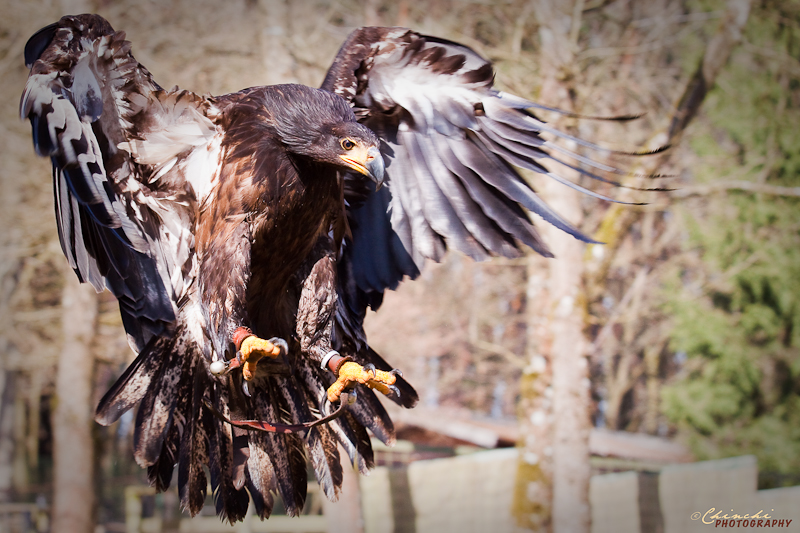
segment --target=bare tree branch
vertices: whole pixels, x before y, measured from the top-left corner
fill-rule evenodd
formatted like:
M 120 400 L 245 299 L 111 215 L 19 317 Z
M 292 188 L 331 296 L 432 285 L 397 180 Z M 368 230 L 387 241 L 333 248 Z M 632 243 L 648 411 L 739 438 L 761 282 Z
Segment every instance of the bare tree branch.
M 701 196 L 708 195 L 720 192 L 733 190 L 765 194 L 774 196 L 793 197 L 800 197 L 800 187 L 789 187 L 772 185 L 761 183 L 742 180 L 733 180 L 729 181 L 717 181 L 709 184 L 688 186 L 671 192 L 671 196 L 678 198 L 683 198 L 693 196 Z

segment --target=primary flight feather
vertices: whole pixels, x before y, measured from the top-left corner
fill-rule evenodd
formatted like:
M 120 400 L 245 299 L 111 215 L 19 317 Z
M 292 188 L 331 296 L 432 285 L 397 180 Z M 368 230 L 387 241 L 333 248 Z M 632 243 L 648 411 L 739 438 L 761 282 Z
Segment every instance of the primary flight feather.
M 500 255 L 515 258 L 526 245 L 547 256 L 551 255 L 528 217 L 528 210 L 579 239 L 592 242 L 549 208 L 519 175 L 514 166 L 552 175 L 541 162 L 552 157 L 540 132 L 552 130 L 528 111 L 537 104 L 494 90 L 492 65 L 467 47 L 400 28 L 362 28 L 352 33 L 339 51 L 320 89 L 296 85 L 261 86 L 217 97 L 161 88 L 134 58 L 125 37 L 97 15 L 68 16 L 34 34 L 24 51 L 31 72 L 21 100 L 21 116 L 30 120 L 36 153 L 52 159 L 58 232 L 65 256 L 80 279 L 116 295 L 129 343 L 138 356 L 100 402 L 95 419 L 107 425 L 138 404 L 134 437 L 134 456 L 159 491 L 168 488 L 176 464 L 181 502 L 193 516 L 202 509 L 209 471 L 218 513 L 233 522 L 244 518 L 251 497 L 261 518 L 270 516 L 274 491 L 280 492 L 289 515 L 301 512 L 306 494 L 306 460 L 310 461 L 326 496 L 336 500 L 342 481 L 339 443 L 363 472 L 374 464 L 368 432 L 390 444 L 394 438 L 393 424 L 371 388 L 410 408 L 418 401 L 415 391 L 368 344 L 362 325 L 367 307 L 379 308 L 384 291 L 418 275 L 427 259 L 440 260 L 447 249 L 456 249 L 478 260 Z M 360 383 L 358 398 L 329 421 L 309 426 Z

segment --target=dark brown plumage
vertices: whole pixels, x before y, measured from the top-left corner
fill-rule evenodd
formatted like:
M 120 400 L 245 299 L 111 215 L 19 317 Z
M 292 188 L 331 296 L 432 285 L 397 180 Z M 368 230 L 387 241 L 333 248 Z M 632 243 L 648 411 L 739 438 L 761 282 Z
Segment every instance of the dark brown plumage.
M 306 496 L 306 460 L 310 461 L 326 496 L 336 499 L 343 477 L 337 446 L 341 444 L 362 472 L 374 465 L 367 429 L 384 442 L 393 443 L 393 424 L 373 392 L 360 386 L 358 400 L 337 419 L 296 434 L 261 433 L 229 425 L 220 417 L 300 424 L 328 411 L 326 392 L 337 377 L 322 365 L 334 350 L 366 367 L 391 368 L 367 343 L 362 324 L 367 307 L 378 309 L 385 289 L 394 289 L 404 277 L 415 278 L 427 259 L 439 260 L 450 247 L 479 260 L 498 255 L 518 257 L 524 245 L 550 255 L 526 214 L 527 209 L 579 239 L 590 241 L 546 206 L 513 167 L 525 167 L 561 179 L 540 165 L 551 145 L 538 135 L 543 131 L 564 137 L 528 112 L 534 103 L 494 90 L 492 65 L 462 45 L 397 28 L 363 28 L 352 33 L 339 52 L 320 90 L 291 84 L 256 88 L 218 97 L 202 97 L 183 90 L 164 91 L 130 53 L 130 43 L 98 15 L 67 17 L 33 35 L 24 51 L 31 73 L 21 101 L 21 117 L 30 119 L 36 152 L 52 159 L 59 236 L 67 259 L 81 280 L 115 293 L 136 359 L 99 403 L 96 420 L 107 425 L 138 403 L 134 440 L 134 455 L 159 491 L 168 488 L 175 464 L 182 505 L 194 516 L 204 504 L 207 464 L 218 513 L 232 522 L 243 518 L 251 495 L 259 517 L 269 517 L 277 489 L 289 514 L 299 514 Z M 381 382 L 376 372 L 370 384 L 407 408 L 417 403 L 416 392 L 400 377 Z M 564 149 L 553 147 L 565 156 L 607 170 Z M 219 371 L 235 359 L 245 365 L 242 371 Z M 256 344 L 260 362 L 246 358 Z

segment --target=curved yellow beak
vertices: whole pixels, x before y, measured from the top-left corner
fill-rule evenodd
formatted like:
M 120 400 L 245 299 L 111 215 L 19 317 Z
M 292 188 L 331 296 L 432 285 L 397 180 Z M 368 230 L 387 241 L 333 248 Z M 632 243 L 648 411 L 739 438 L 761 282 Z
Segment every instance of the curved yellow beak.
M 343 155 L 339 156 L 348 166 L 358 172 L 367 176 L 376 183 L 376 189 L 380 188 L 383 182 L 385 170 L 383 159 L 381 154 L 377 147 L 371 147 L 367 149 L 358 145 L 357 147 Z

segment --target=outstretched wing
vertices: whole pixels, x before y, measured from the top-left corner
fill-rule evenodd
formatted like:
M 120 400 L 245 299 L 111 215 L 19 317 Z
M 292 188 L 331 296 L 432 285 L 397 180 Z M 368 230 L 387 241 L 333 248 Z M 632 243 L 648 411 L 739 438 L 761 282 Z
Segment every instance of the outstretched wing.
M 21 102 L 21 117 L 30 119 L 36 153 L 52 159 L 56 215 L 61 245 L 70 264 L 81 280 L 90 282 L 99 291 L 106 287 L 119 299 L 123 320 L 131 344 L 138 353 L 150 338 L 175 320 L 176 305 L 190 280 L 194 258 L 192 230 L 195 203 L 208 191 L 216 161 L 211 161 L 214 151 L 192 149 L 210 144 L 215 135 L 215 125 L 205 115 L 209 102 L 187 91 L 164 91 L 152 79 L 150 73 L 133 58 L 123 32 L 116 32 L 103 18 L 93 15 L 68 16 L 36 33 L 25 47 L 25 60 L 31 70 Z M 192 182 L 184 178 L 187 167 L 192 167 Z
M 352 33 L 339 52 L 321 87 L 348 99 L 360 120 L 382 137 L 388 187 L 375 191 L 353 179 L 347 191 L 352 234 L 340 263 L 344 303 L 354 314 L 363 313 L 364 305 L 379 305 L 384 289 L 394 289 L 405 276 L 415 278 L 426 259 L 440 260 L 446 249 L 456 249 L 478 260 L 499 255 L 513 258 L 521 253 L 521 245 L 527 245 L 546 257 L 551 255 L 527 216 L 526 209 L 582 241 L 593 242 L 546 205 L 514 168 L 525 168 L 542 173 L 592 195 L 600 196 L 560 177 L 543 166 L 540 160 L 549 158 L 603 181 L 610 181 L 556 157 L 544 149 L 592 165 L 591 161 L 547 142 L 539 135 L 544 131 L 563 136 L 527 111 L 540 105 L 493 89 L 494 73 L 491 64 L 466 46 L 399 28 L 363 28 Z M 600 148 L 576 139 L 584 145 Z
M 540 134 L 546 132 L 598 150 L 606 150 L 553 129 L 529 112 L 530 108 L 551 109 L 493 89 L 494 72 L 491 63 L 463 45 L 399 28 L 362 28 L 353 32 L 342 46 L 321 87 L 340 95 L 350 102 L 358 118 L 381 137 L 388 186 L 376 191 L 369 183 L 352 176 L 345 184 L 352 238 L 347 240 L 339 262 L 340 304 L 336 315 L 342 342 L 352 341 L 354 350 L 363 354 L 367 344 L 362 327 L 367 307 L 378 308 L 386 289 L 395 289 L 404 277 L 416 278 L 426 259 L 439 261 L 447 249 L 456 249 L 479 261 L 492 256 L 518 257 L 525 245 L 548 257 L 552 255 L 529 219 L 527 210 L 580 240 L 594 243 L 546 205 L 514 167 L 531 169 L 593 196 L 603 197 L 549 171 L 540 161 L 548 158 L 600 181 L 619 184 L 576 166 L 576 161 L 606 172 L 621 172 L 547 142 Z

